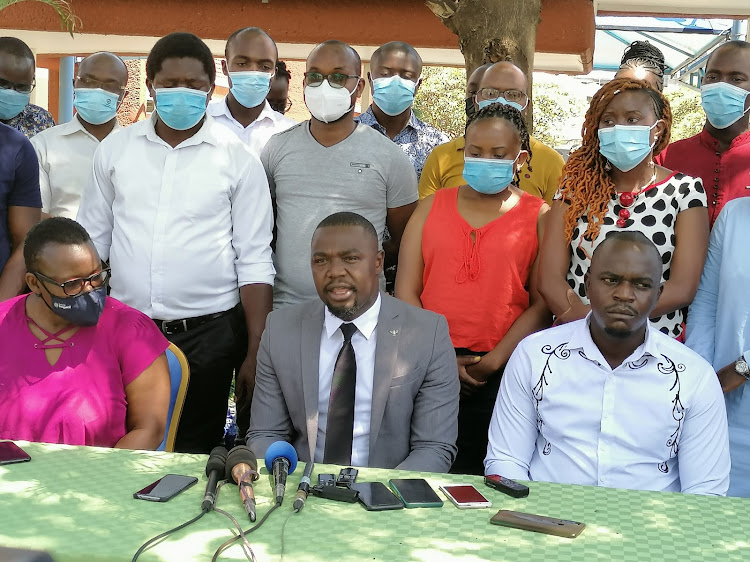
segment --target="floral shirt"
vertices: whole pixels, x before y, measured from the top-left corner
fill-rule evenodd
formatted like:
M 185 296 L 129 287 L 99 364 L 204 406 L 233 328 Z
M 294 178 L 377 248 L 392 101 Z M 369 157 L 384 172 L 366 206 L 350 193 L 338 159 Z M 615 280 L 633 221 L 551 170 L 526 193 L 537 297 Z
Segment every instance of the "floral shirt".
M 55 126 L 55 122 L 51 114 L 46 110 L 38 106 L 32 104 L 28 104 L 21 113 L 7 121 L 2 121 L 7 125 L 21 132 L 28 138 L 30 138 L 42 131 L 51 127 Z

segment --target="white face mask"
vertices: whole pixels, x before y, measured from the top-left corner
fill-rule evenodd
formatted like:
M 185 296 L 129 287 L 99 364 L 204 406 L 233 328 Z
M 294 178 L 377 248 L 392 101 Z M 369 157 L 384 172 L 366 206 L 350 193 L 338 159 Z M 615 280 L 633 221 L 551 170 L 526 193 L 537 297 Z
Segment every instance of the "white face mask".
M 319 86 L 306 86 L 304 90 L 304 98 L 308 109 L 315 119 L 325 123 L 330 123 L 336 121 L 351 110 L 353 106 L 351 99 L 351 95 L 355 92 L 347 90 L 345 87 L 339 88 L 335 88 L 330 85 L 326 78 Z

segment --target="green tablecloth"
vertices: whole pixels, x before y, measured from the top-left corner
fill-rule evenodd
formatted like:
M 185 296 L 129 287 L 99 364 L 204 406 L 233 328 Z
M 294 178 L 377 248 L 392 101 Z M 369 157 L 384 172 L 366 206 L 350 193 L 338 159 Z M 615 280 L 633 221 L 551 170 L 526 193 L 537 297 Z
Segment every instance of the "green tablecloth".
M 447 501 L 443 507 L 369 513 L 358 504 L 347 504 L 311 497 L 300 514 L 292 513 L 292 499 L 303 468 L 302 464 L 290 478 L 284 503 L 249 540 L 259 561 L 274 560 L 335 562 L 369 560 L 480 560 L 611 561 L 699 561 L 750 560 L 750 500 L 537 483 L 532 483 L 529 498 L 513 499 L 484 486 L 480 477 L 412 473 L 375 469 L 360 469 L 358 481 L 386 481 L 395 477 L 425 477 L 435 488 L 442 483 L 473 483 L 494 503 L 490 509 L 459 510 Z M 31 462 L 0 467 L 0 545 L 48 550 L 57 561 L 100 561 L 129 560 L 144 541 L 197 515 L 205 486 L 205 456 L 48 445 L 18 442 L 33 457 Z M 139 558 L 144 561 L 167 560 L 171 561 L 210 560 L 213 551 L 231 535 L 231 523 L 218 513 L 209 513 L 194 525 L 161 542 Z M 511 509 L 584 522 L 588 526 L 578 538 L 571 540 L 490 525 L 489 518 L 499 509 Z M 201 476 L 199 483 L 165 504 L 132 499 L 133 493 L 166 473 Z M 224 486 L 216 506 L 231 512 L 245 528 L 251 526 L 240 504 L 236 487 Z M 272 506 L 271 489 L 265 469 L 255 486 L 259 518 Z M 246 559 L 237 545 L 223 554 L 222 560 Z M 337 472 L 338 468 L 316 465 L 314 482 L 319 472 Z

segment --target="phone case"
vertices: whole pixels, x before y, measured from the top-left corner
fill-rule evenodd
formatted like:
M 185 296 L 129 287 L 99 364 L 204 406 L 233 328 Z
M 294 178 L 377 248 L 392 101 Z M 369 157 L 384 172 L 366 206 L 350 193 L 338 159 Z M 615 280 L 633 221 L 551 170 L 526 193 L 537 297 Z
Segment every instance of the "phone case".
M 442 486 L 442 485 L 438 487 L 444 495 L 459 509 L 475 509 L 488 508 L 492 506 L 492 503 L 485 497 L 483 501 L 469 502 L 460 503 L 450 492 L 451 485 Z M 470 486 L 473 488 L 481 495 L 481 493 L 474 486 Z
M 489 520 L 492 524 L 547 534 L 568 538 L 575 538 L 584 530 L 585 524 L 573 521 L 554 518 L 538 515 L 505 510 L 501 510 Z
M 359 492 L 358 500 L 367 511 L 381 511 L 403 509 L 404 505 L 400 498 L 396 497 L 386 486 L 379 483 L 354 483 L 351 488 Z M 381 500 L 385 498 L 389 501 L 383 501 L 379 502 L 369 501 L 374 499 L 366 492 L 362 492 L 368 487 L 373 487 L 377 484 L 381 484 L 380 490 L 383 490 Z M 378 493 L 373 490 L 373 494 Z
M 153 494 L 153 492 L 148 492 L 140 493 L 144 491 L 135 492 L 132 496 L 136 499 L 157 502 L 164 502 L 168 501 L 183 491 L 189 488 L 198 482 L 198 478 L 180 475 L 167 474 L 159 480 L 162 481 L 169 477 L 175 477 L 180 479 L 179 487 L 172 489 L 169 495 L 158 496 Z
M 408 508 L 437 507 L 442 507 L 443 503 L 431 487 L 430 488 L 434 497 L 426 501 L 415 501 L 407 500 L 402 490 L 398 490 L 401 483 L 408 484 L 409 480 L 421 480 L 428 484 L 422 479 L 389 479 L 389 485 L 398 497 L 404 504 Z
M 0 465 L 12 464 L 31 461 L 30 455 L 11 441 L 1 441 L 0 446 L 2 449 L 0 457 Z

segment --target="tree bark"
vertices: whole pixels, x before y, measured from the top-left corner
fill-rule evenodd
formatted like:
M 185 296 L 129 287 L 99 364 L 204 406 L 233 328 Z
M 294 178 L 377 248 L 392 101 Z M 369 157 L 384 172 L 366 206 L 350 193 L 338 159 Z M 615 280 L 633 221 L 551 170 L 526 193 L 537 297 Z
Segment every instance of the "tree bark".
M 459 39 L 459 47 L 465 59 L 467 78 L 479 65 L 507 60 L 514 63 L 527 75 L 529 86 L 528 96 L 531 98 L 533 64 L 537 29 L 541 13 L 541 0 L 426 0 L 426 4 Z M 531 107 L 528 108 L 527 123 L 531 126 L 532 118 Z

